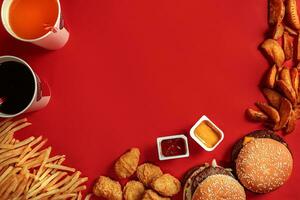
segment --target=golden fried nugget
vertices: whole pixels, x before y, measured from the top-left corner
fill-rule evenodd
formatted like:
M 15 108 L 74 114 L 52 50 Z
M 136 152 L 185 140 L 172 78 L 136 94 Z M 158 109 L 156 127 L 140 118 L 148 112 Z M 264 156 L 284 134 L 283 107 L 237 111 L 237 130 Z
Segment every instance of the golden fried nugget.
M 141 200 L 143 196 L 145 191 L 145 187 L 144 186 L 141 182 L 137 181 L 129 181 L 125 186 L 123 190 L 123 196 L 125 200 Z
M 284 52 L 281 46 L 276 40 L 270 39 L 266 39 L 261 45 L 262 50 L 268 55 L 277 66 L 280 72 L 280 70 L 285 60 L 285 57 Z
M 137 148 L 133 148 L 131 149 L 120 157 L 116 162 L 114 168 L 116 175 L 121 179 L 129 178 L 131 176 L 135 173 L 138 166 L 140 155 L 140 150 Z
M 140 181 L 146 186 L 151 186 L 149 185 L 153 182 L 152 181 L 159 177 L 163 175 L 163 174 L 160 168 L 157 166 L 153 164 L 149 163 L 145 163 L 141 165 L 137 168 L 137 176 Z
M 154 191 L 149 189 L 150 190 L 146 190 L 146 192 L 145 192 L 143 197 L 142 200 L 170 200 L 170 198 L 164 197 L 162 197 L 159 195 Z
M 171 197 L 175 195 L 180 192 L 181 186 L 180 181 L 176 178 L 169 174 L 165 174 L 156 179 L 151 183 L 152 188 L 157 192 L 163 196 Z
M 108 200 L 122 200 L 122 191 L 120 183 L 109 178 L 110 177 L 100 176 L 93 188 L 93 192 L 96 196 L 104 198 Z

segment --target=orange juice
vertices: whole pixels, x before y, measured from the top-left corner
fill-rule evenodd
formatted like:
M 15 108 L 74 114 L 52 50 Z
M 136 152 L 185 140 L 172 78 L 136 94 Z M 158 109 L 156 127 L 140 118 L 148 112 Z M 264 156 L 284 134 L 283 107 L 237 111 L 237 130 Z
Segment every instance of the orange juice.
M 23 39 L 35 39 L 39 38 L 49 32 L 55 24 L 58 17 L 58 13 L 59 9 L 57 0 L 13 0 L 13 1 L 10 7 L 9 14 L 9 23 L 12 30 L 17 36 Z

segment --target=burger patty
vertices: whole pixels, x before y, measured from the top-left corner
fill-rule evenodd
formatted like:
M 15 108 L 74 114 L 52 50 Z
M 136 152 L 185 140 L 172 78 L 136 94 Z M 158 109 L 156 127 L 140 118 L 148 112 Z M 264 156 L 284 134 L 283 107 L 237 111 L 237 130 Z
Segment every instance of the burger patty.
M 250 133 L 239 140 L 238 141 L 234 146 L 232 151 L 231 158 L 233 164 L 234 164 L 233 168 L 235 171 L 235 161 L 237 158 L 240 152 L 243 147 L 244 138 L 246 137 L 263 138 L 268 138 L 273 139 L 283 144 L 289 149 L 288 146 L 288 144 L 279 136 L 272 131 L 270 130 L 257 130 Z
M 193 195 L 196 189 L 197 189 L 198 185 L 208 177 L 212 175 L 223 174 L 221 175 L 226 175 L 230 176 L 234 178 L 234 177 L 231 172 L 227 170 L 222 167 L 214 167 L 210 166 L 208 167 L 207 167 L 201 171 L 194 177 L 192 181 L 191 190 L 191 191 Z M 188 171 L 188 174 L 192 175 L 196 170 L 193 167 L 193 172 L 189 173 Z

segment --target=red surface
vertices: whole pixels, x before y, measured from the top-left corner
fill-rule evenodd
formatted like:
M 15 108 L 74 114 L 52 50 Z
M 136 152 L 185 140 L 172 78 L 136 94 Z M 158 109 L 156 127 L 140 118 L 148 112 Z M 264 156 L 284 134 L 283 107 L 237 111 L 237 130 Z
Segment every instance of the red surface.
M 67 155 L 68 164 L 77 168 L 90 178 L 90 185 L 98 175 L 112 175 L 111 168 L 115 159 L 132 145 L 141 148 L 142 157 L 141 161 L 153 161 L 161 166 L 163 170 L 179 177 L 192 166 L 209 161 L 215 158 L 228 165 L 231 147 L 237 139 L 250 131 L 261 127 L 257 124 L 249 123 L 244 117 L 244 110 L 258 100 L 263 98 L 257 86 L 261 76 L 268 66 L 267 62 L 256 48 L 263 39 L 263 35 L 267 27 L 267 1 L 242 1 L 238 0 L 218 1 L 144 1 L 138 0 L 124 1 L 74 0 L 70 2 L 62 0 L 64 16 L 71 35 L 70 41 L 63 49 L 56 51 L 48 51 L 14 40 L 1 27 L 0 32 L 0 55 L 9 54 L 19 56 L 29 62 L 39 75 L 47 79 L 52 89 L 52 100 L 49 106 L 41 111 L 26 115 L 34 125 L 18 135 L 26 136 L 43 134 L 56 151 Z M 225 139 L 215 151 L 207 153 L 190 139 L 191 155 L 188 159 L 159 162 L 156 149 L 156 137 L 187 132 L 197 119 L 204 114 L 212 120 L 225 132 Z M 285 138 L 288 142 L 293 153 L 295 162 L 293 175 L 286 185 L 276 191 L 266 195 L 254 195 L 248 192 L 248 199 L 299 199 L 300 165 L 299 124 L 295 132 Z

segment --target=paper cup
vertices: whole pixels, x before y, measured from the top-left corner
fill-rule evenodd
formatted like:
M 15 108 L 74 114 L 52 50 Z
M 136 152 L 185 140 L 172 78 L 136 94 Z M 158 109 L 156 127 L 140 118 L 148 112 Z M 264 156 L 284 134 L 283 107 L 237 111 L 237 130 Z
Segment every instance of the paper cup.
M 11 27 L 10 28 L 9 17 L 9 13 L 11 4 L 14 0 L 4 0 L 2 6 L 1 10 L 1 14 L 2 22 L 5 28 L 10 35 L 17 39 L 25 42 L 29 42 L 49 50 L 56 50 L 62 48 L 67 42 L 69 38 L 69 33 L 65 27 L 64 26 L 64 20 L 62 15 L 60 1 L 56 0 L 58 5 L 58 14 L 56 22 L 52 29 L 49 32 L 42 36 L 38 38 L 34 39 L 26 39 L 18 37 L 13 31 Z
M 37 76 L 29 65 L 28 63 L 27 63 L 23 60 L 17 57 L 11 56 L 0 56 L 0 63 L 6 62 L 9 61 L 13 61 L 21 63 L 30 70 L 34 78 L 34 92 L 30 102 L 23 110 L 17 113 L 12 114 L 8 114 L 0 112 L 0 117 L 5 118 L 9 118 L 14 117 L 26 112 L 36 111 L 41 109 L 43 108 L 49 103 L 51 96 L 50 90 L 48 84 L 42 80 Z

